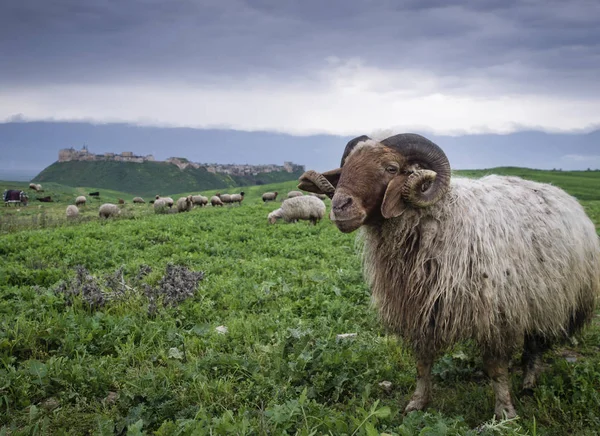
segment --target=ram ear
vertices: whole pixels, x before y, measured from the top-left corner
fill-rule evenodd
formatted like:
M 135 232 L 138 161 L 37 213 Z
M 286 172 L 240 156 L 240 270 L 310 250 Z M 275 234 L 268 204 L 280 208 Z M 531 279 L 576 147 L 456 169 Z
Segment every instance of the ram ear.
M 327 189 L 328 187 L 323 184 L 318 182 L 318 180 L 322 175 L 326 180 L 327 182 L 335 188 L 337 185 L 341 175 L 341 168 L 337 168 L 320 174 L 310 170 L 304 173 L 299 179 L 298 188 L 305 191 L 320 194 L 328 194 Z
M 386 219 L 397 217 L 403 213 L 407 206 L 402 197 L 403 189 L 405 182 L 405 177 L 394 177 L 389 183 L 387 187 L 381 207 L 382 216 Z

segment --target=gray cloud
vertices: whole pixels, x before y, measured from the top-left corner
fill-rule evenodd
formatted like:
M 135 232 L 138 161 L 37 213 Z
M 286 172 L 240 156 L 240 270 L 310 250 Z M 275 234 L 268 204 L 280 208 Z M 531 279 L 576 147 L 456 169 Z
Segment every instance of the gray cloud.
M 446 79 L 442 83 L 448 91 L 465 89 L 484 94 L 492 92 L 538 93 L 586 97 L 600 90 L 595 75 L 600 66 L 600 2 L 581 0 L 562 2 L 553 0 L 465 2 L 375 0 L 367 2 L 352 0 L 284 0 L 276 2 L 264 0 L 194 1 L 190 0 L 174 2 L 136 0 L 124 2 L 105 0 L 90 2 L 67 0 L 49 2 L 42 0 L 13 0 L 0 5 L 0 85 L 14 85 L 68 83 L 143 82 L 177 81 L 191 85 L 225 77 L 235 78 L 260 75 L 279 81 L 305 79 L 329 57 L 362 59 L 366 64 L 380 68 L 426 70 Z

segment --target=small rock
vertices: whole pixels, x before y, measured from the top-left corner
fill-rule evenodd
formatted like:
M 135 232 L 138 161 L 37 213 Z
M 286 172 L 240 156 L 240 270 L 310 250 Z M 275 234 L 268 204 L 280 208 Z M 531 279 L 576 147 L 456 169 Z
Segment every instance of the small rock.
M 43 401 L 40 405 L 45 409 L 50 411 L 55 409 L 59 407 L 60 403 L 58 399 L 53 397 L 50 397 Z
M 383 381 L 379 383 L 379 386 L 384 390 L 389 392 L 390 391 L 392 387 L 392 383 L 389 381 Z
M 225 326 L 222 325 L 215 328 L 215 329 L 218 333 L 223 334 L 229 333 L 228 332 L 228 328 Z
M 178 348 L 174 347 L 173 347 L 169 349 L 168 353 L 168 357 L 171 358 L 179 360 L 183 360 L 184 359 L 184 355 Z
M 344 339 L 354 337 L 358 336 L 357 335 L 357 333 L 346 333 L 344 334 L 339 334 L 335 337 L 338 339 Z
M 577 361 L 577 358 L 573 356 L 567 356 L 569 357 L 565 357 L 565 360 L 570 363 L 573 363 Z

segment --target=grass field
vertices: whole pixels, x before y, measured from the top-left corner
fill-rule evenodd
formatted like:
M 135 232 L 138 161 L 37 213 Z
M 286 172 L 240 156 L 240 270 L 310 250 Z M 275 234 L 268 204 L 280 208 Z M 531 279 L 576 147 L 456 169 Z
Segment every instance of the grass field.
M 0 434 L 324 434 L 371 435 L 506 434 L 593 435 L 600 429 L 600 318 L 574 341 L 546 354 L 545 371 L 533 396 L 514 396 L 519 418 L 513 422 L 492 422 L 494 400 L 491 387 L 481 371 L 481 357 L 469 342 L 448 351 L 435 365 L 434 398 L 428 410 L 403 417 L 401 413 L 415 386 L 414 358 L 399 340 L 385 333 L 378 321 L 354 251 L 354 235 L 342 234 L 326 219 L 314 227 L 306 223 L 267 225 L 265 216 L 279 204 L 261 202 L 260 194 L 269 188 L 286 194 L 294 185 L 293 181 L 274 185 L 245 188 L 246 196 L 242 207 L 204 208 L 183 214 L 154 215 L 149 204 L 136 207 L 128 203 L 121 219 L 98 221 L 96 203 L 83 209 L 81 221 L 66 223 L 63 210 L 76 195 L 94 190 L 48 185 L 46 191 L 61 201 L 0 210 L 0 349 Z M 573 177 L 521 169 L 531 179 L 551 181 L 579 197 L 598 227 L 600 220 L 600 172 L 575 173 Z M 517 394 L 521 375 L 515 355 L 511 376 L 512 390 Z M 132 198 L 117 192 L 105 192 L 100 202 Z M 337 338 L 344 333 L 356 333 L 353 337 Z M 475 177 L 483 172 L 462 173 Z

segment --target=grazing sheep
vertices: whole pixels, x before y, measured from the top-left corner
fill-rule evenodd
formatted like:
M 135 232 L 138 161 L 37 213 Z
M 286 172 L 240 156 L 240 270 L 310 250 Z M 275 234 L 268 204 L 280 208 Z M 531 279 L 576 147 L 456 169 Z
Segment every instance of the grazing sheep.
M 101 205 L 99 209 L 99 214 L 100 218 L 104 218 L 108 219 L 110 217 L 114 217 L 120 215 L 121 211 L 116 204 L 106 203 L 102 205 Z
M 323 194 L 309 193 L 309 195 L 314 196 L 322 200 L 324 200 L 328 198 L 327 195 Z
M 302 192 L 298 191 L 289 191 L 287 197 L 288 199 L 296 197 L 303 196 L 304 194 Z
M 573 334 L 591 320 L 600 286 L 600 243 L 593 224 L 577 201 L 559 188 L 514 177 L 487 176 L 481 179 L 452 178 L 448 158 L 438 146 L 420 135 L 402 134 L 377 142 L 363 136 L 348 142 L 339 169 L 320 174 L 310 170 L 301 176 L 299 189 L 332 195 L 331 218 L 340 231 L 348 233 L 361 227 L 363 270 L 381 317 L 386 326 L 412 344 L 417 360 L 417 386 L 405 412 L 426 408 L 432 392 L 431 370 L 435 358 L 451 345 L 471 338 L 482 348 L 485 370 L 491 379 L 496 398 L 495 415 L 516 416 L 510 395 L 508 365 L 511 354 L 523 343 L 523 388 L 529 390 L 534 387 L 541 365 L 542 354 L 554 343 Z
M 237 203 L 240 205 L 244 198 L 244 194 L 245 194 L 243 191 L 238 194 L 232 194 L 230 197 L 230 202 L 233 203 Z
M 223 206 L 223 203 L 219 196 L 216 195 L 211 197 L 211 205 L 214 206 Z
M 41 184 L 36 184 L 36 191 L 39 192 L 44 192 L 44 191 Z
M 208 203 L 208 198 L 204 196 L 200 195 L 195 195 L 191 197 L 194 205 L 202 206 L 206 206 Z
M 125 203 L 124 199 L 119 198 L 118 200 L 118 204 L 125 204 Z
M 223 204 L 230 204 L 231 202 L 231 195 L 229 194 L 223 194 L 217 193 L 216 196 L 218 196 L 221 200 Z
M 77 206 L 73 205 L 69 205 L 66 209 L 66 215 L 67 219 L 73 219 L 77 217 L 79 213 L 79 210 Z
M 274 201 L 276 200 L 278 193 L 278 192 L 274 191 L 276 192 L 269 192 L 263 193 L 262 198 L 263 202 Z
M 280 208 L 272 212 L 268 216 L 268 222 L 273 225 L 277 220 L 281 218 L 286 222 L 290 222 L 294 223 L 298 220 L 309 220 L 314 226 L 325 216 L 326 207 L 323 201 L 313 196 L 303 196 L 284 200 Z
M 85 205 L 87 201 L 86 197 L 84 196 L 78 196 L 75 201 L 75 205 L 78 206 Z
M 193 204 L 192 195 L 190 195 L 186 197 L 182 197 L 177 200 L 177 211 L 180 212 L 187 212 L 192 210 L 193 208 Z
M 165 200 L 161 198 L 154 201 L 153 206 L 154 210 L 156 214 L 163 214 L 168 212 L 169 208 L 168 204 Z
M 39 190 L 38 189 L 36 184 L 32 183 L 30 183 L 29 186 L 29 188 L 35 191 Z
M 134 197 L 132 201 L 135 204 L 143 204 L 146 202 L 142 199 L 144 198 L 138 197 Z
M 160 199 L 164 200 L 167 206 L 170 208 L 174 205 L 174 200 L 170 197 L 161 197 L 158 195 L 157 194 L 155 198 L 156 200 Z

